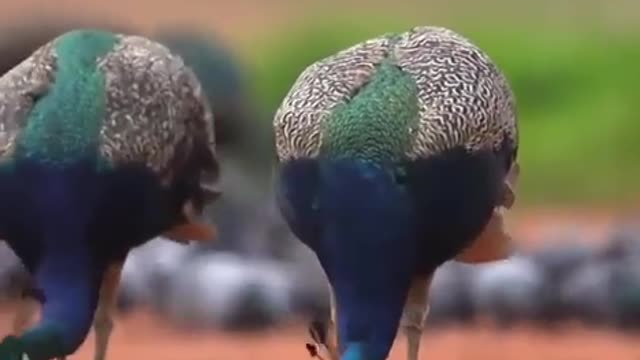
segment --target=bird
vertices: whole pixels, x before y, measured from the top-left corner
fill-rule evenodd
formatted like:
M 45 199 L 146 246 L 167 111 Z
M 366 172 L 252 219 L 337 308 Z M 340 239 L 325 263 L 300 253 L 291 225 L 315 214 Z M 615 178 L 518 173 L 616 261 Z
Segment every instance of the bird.
M 0 74 L 6 73 L 32 54 L 37 49 L 58 36 L 75 28 L 90 24 L 94 26 L 99 25 L 101 29 L 108 29 L 112 31 L 132 33 L 131 27 L 108 22 L 91 20 L 71 19 L 62 20 L 49 17 L 37 17 L 13 26 L 5 26 L 3 34 L 8 35 L 0 38 L 0 48 L 3 54 L 0 64 Z M 20 282 L 15 285 L 20 286 L 18 310 L 13 323 L 13 334 L 19 334 L 24 330 L 39 307 L 37 295 L 33 290 L 33 281 L 24 267 L 20 267 L 15 270 L 20 272 Z M 103 325 L 99 326 L 105 328 L 111 324 L 111 319 L 98 319 Z M 102 360 L 103 356 L 96 355 L 96 360 Z
M 208 240 L 215 236 L 215 227 L 201 218 L 203 209 L 221 195 L 216 185 L 220 170 L 215 151 L 215 140 L 211 108 L 193 71 L 164 46 L 144 37 L 90 28 L 79 28 L 62 34 L 39 48 L 30 56 L 0 78 L 0 195 L 3 199 L 0 209 L 0 237 L 6 241 L 32 275 L 35 295 L 43 307 L 40 321 L 20 335 L 7 335 L 0 344 L 0 358 L 40 360 L 64 357 L 75 352 L 84 340 L 93 320 L 105 351 L 110 330 L 99 320 L 107 318 L 114 300 L 122 266 L 130 249 L 160 235 L 175 241 Z
M 501 226 L 502 214 L 515 200 L 514 186 L 508 181 L 518 178 L 518 132 L 515 98 L 506 77 L 488 55 L 465 37 L 448 28 L 432 26 L 418 26 L 404 32 L 387 34 L 364 41 L 315 62 L 302 71 L 277 109 L 273 123 L 277 162 L 275 191 L 280 210 L 292 232 L 316 254 L 328 279 L 333 317 L 329 327 L 332 358 L 347 360 L 381 360 L 387 357 L 401 323 L 408 339 L 408 359 L 417 360 L 427 301 L 430 280 L 437 267 L 453 257 L 467 263 L 487 262 L 508 257 L 507 234 Z

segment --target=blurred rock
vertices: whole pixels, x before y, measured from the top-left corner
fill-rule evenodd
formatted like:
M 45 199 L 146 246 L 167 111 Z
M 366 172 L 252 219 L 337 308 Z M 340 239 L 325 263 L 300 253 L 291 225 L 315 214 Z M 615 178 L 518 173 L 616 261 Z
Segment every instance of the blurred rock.
M 433 327 L 438 327 L 451 324 L 464 324 L 473 320 L 474 316 L 474 303 L 472 297 L 472 285 L 474 272 L 477 271 L 476 265 L 470 265 L 451 261 L 442 265 L 435 273 L 432 282 L 429 295 L 429 304 L 430 308 L 427 317 L 425 330 L 429 330 Z
M 640 259 L 630 257 L 615 263 L 612 270 L 609 287 L 610 297 L 613 303 L 614 315 L 613 321 L 614 325 L 624 330 L 632 330 L 638 332 L 640 328 Z
M 628 221 L 626 222 L 620 223 L 613 227 L 608 236 L 608 240 L 603 251 L 608 252 L 610 257 L 619 259 L 628 258 L 640 258 L 640 223 Z
M 535 321 L 542 325 L 552 327 L 567 319 L 571 314 L 571 308 L 562 300 L 561 290 L 567 279 L 576 269 L 592 260 L 596 250 L 591 246 L 580 240 L 581 233 L 573 229 L 562 232 L 558 232 L 549 237 L 543 246 L 537 249 L 530 254 L 532 260 L 543 270 L 544 278 L 543 287 L 538 295 L 541 306 L 540 311 Z
M 477 313 L 490 316 L 499 327 L 509 327 L 520 321 L 534 319 L 540 310 L 540 293 L 544 285 L 544 274 L 542 268 L 529 258 L 522 256 L 514 256 L 508 260 L 480 265 L 476 265 L 476 274 L 473 279 L 472 294 L 474 303 Z
M 566 317 L 579 320 L 588 325 L 599 326 L 611 323 L 614 313 L 609 286 L 611 278 L 612 262 L 608 261 L 594 261 L 583 264 L 570 274 L 563 283 L 559 290 L 559 295 L 563 304 L 565 304 Z
M 182 244 L 159 237 L 152 240 L 132 250 L 126 260 L 122 273 L 119 297 L 120 306 L 122 310 L 141 305 L 149 305 L 159 310 L 164 307 L 163 301 L 167 296 L 169 279 L 180 271 L 183 265 L 196 251 L 195 246 Z
M 610 272 L 606 289 L 608 294 L 612 313 L 612 324 L 625 330 L 640 330 L 640 229 L 638 222 L 631 222 L 627 221 L 614 227 L 609 236 L 610 240 L 601 250 L 599 254 L 599 260 L 608 263 Z
M 172 276 L 167 306 L 167 311 L 171 319 L 181 326 L 195 328 L 218 326 L 230 330 L 255 330 L 274 325 L 291 313 L 291 283 L 290 270 L 278 263 L 266 260 L 248 259 L 235 254 L 221 252 L 205 254 L 193 258 L 187 263 L 182 265 L 181 270 Z
M 590 259 L 595 254 L 595 249 L 581 241 L 581 232 L 571 229 L 553 234 L 546 239 L 542 246 L 530 253 L 531 259 L 544 268 L 547 276 L 554 278 L 567 274 Z

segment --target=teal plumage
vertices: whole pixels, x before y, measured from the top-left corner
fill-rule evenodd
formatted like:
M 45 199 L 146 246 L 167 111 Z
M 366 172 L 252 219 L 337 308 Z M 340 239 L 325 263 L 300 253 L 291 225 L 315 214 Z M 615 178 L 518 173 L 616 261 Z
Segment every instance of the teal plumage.
M 43 305 L 43 315 L 40 324 L 19 337 L 7 337 L 0 346 L 0 358 L 20 358 L 25 352 L 31 360 L 47 359 L 72 353 L 83 341 L 95 312 L 98 333 L 98 358 L 103 358 L 110 326 L 110 316 L 122 264 L 130 248 L 162 233 L 178 241 L 190 240 L 191 235 L 206 237 L 195 222 L 203 207 L 217 196 L 216 185 L 218 174 L 211 110 L 198 81 L 190 69 L 164 46 L 141 37 L 117 34 L 96 30 L 78 30 L 63 34 L 40 48 L 0 79 L 0 194 L 4 200 L 0 208 L 0 236 L 7 241 L 33 274 Z
M 97 69 L 96 59 L 104 56 L 113 49 L 117 41 L 116 37 L 109 33 L 96 33 L 91 36 L 81 32 L 72 32 L 58 40 L 54 50 L 58 57 L 56 64 L 56 81 L 47 89 L 47 93 L 31 108 L 25 128 L 17 139 L 12 161 L 20 161 L 23 157 L 45 162 L 53 166 L 63 166 L 67 163 L 77 161 L 79 156 L 98 157 L 100 130 L 102 126 L 102 117 L 106 110 L 105 98 L 106 92 L 105 75 Z M 65 102 L 64 98 L 72 94 L 76 95 L 74 103 Z
M 508 175 L 517 164 L 518 134 L 514 97 L 505 77 L 485 53 L 467 39 L 448 29 L 436 27 L 416 27 L 404 33 L 384 35 L 358 44 L 312 64 L 302 72 L 283 101 L 274 118 L 276 148 L 280 165 L 277 189 L 280 208 L 292 231 L 316 253 L 327 275 L 332 293 L 332 335 L 337 331 L 337 346 L 329 335 L 327 344 L 332 358 L 347 360 L 383 360 L 387 356 L 401 322 L 409 336 L 409 359 L 416 360 L 423 323 L 427 308 L 426 300 L 431 275 L 439 265 L 463 252 L 479 237 L 498 207 L 510 207 L 513 195 Z
M 384 162 L 396 162 L 401 160 L 411 145 L 410 133 L 406 129 L 416 128 L 418 124 L 418 90 L 414 80 L 399 68 L 389 62 L 382 62 L 371 78 L 350 101 L 344 104 L 340 104 L 333 108 L 324 126 L 321 153 L 329 156 L 359 158 L 369 161 Z

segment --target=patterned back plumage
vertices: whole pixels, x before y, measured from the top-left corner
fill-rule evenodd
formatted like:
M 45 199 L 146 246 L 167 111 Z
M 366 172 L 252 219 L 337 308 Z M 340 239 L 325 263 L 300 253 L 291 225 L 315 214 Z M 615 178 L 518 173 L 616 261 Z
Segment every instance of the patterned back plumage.
M 106 113 L 102 121 L 99 139 L 99 152 L 106 161 L 113 166 L 131 162 L 144 163 L 160 177 L 163 183 L 168 184 L 173 180 L 174 173 L 194 157 L 198 157 L 203 168 L 211 170 L 211 180 L 217 178 L 217 167 L 211 109 L 194 74 L 185 66 L 180 58 L 171 54 L 166 47 L 142 37 L 116 34 L 118 41 L 113 50 L 98 60 L 98 67 L 105 75 Z M 29 113 L 38 97 L 46 93 L 56 78 L 56 54 L 53 40 L 40 48 L 31 56 L 0 78 L 0 160 L 10 159 L 16 147 L 16 139 L 25 127 Z
M 423 158 L 453 148 L 461 146 L 471 151 L 486 149 L 500 150 L 504 146 L 508 146 L 513 157 L 517 151 L 518 133 L 514 97 L 504 76 L 484 52 L 463 37 L 448 29 L 436 27 L 417 27 L 400 35 L 387 35 L 366 41 L 312 64 L 299 77 L 277 111 L 274 121 L 277 153 L 280 161 L 318 156 L 322 145 L 325 126 L 335 108 L 348 102 L 358 89 L 366 84 L 384 61 L 390 61 L 414 78 L 418 91 L 419 118 L 415 126 L 406 129 L 411 139 L 411 145 L 406 153 L 408 159 Z

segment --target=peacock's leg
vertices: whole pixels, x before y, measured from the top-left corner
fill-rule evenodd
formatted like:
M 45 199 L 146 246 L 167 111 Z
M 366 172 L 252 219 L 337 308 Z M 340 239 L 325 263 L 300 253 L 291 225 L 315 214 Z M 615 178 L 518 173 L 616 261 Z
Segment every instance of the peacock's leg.
M 110 336 L 114 326 L 113 317 L 117 303 L 118 287 L 120 279 L 123 263 L 118 263 L 110 266 L 104 277 L 101 285 L 99 301 L 94 318 L 95 344 L 95 351 L 94 360 L 105 360 Z
M 339 360 L 340 357 L 338 347 L 337 319 L 337 315 L 336 306 L 335 296 L 331 285 L 329 283 L 330 307 L 330 316 L 328 324 L 327 339 L 327 344 L 326 344 L 331 360 Z
M 504 185 L 504 193 L 503 198 L 500 205 L 507 209 L 511 209 L 517 199 L 515 194 L 517 185 L 519 180 L 520 168 L 519 163 L 514 162 L 511 167 L 511 168 L 507 174 Z
M 417 277 L 412 282 L 403 313 L 402 326 L 407 337 L 408 343 L 408 351 L 407 360 L 417 360 L 418 358 L 420 344 L 423 330 L 424 322 L 428 312 L 428 293 L 431 282 L 431 277 L 427 278 Z

